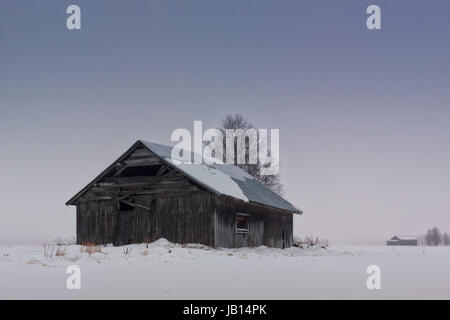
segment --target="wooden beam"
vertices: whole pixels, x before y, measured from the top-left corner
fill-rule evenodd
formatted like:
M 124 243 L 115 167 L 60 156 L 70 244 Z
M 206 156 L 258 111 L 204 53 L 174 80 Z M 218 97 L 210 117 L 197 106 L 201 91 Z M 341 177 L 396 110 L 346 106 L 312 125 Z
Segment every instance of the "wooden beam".
M 203 192 L 205 191 L 194 190 L 193 191 L 173 192 L 165 192 L 161 193 L 149 192 L 145 192 L 145 191 L 137 193 L 133 193 L 133 196 L 145 196 L 147 200 L 148 199 L 152 199 L 152 200 L 156 199 L 176 197 L 178 198 L 183 197 L 187 197 L 200 194 L 199 193 L 199 192 Z M 115 201 L 111 197 L 98 195 L 98 196 L 81 197 L 77 202 L 78 203 L 82 203 L 94 201 Z
M 115 172 L 113 176 L 120 176 L 121 173 L 126 169 L 127 169 L 128 166 L 122 163 L 118 163 L 116 166 L 116 168 L 119 168 L 119 170 Z
M 132 195 L 132 192 L 127 192 L 129 193 L 125 193 L 124 195 L 117 197 L 119 198 L 114 199 L 115 202 L 121 202 L 119 201 L 124 200 L 128 197 Z
M 156 176 L 159 176 L 163 174 L 168 168 L 167 166 L 163 164 L 156 174 Z
M 121 173 L 125 170 L 130 167 L 135 167 L 146 166 L 157 165 L 161 164 L 161 161 L 157 158 L 153 156 L 146 156 L 144 157 L 140 157 L 136 159 L 129 158 L 125 160 L 117 165 L 115 166 L 121 168 L 112 176 L 116 177 L 120 176 Z
M 187 183 L 182 184 L 180 183 L 171 183 L 173 184 L 155 186 L 151 185 L 143 187 L 144 186 L 130 186 L 126 188 L 124 186 L 116 187 L 94 187 L 90 190 L 97 193 L 111 192 L 116 193 L 121 192 L 133 194 L 157 193 L 172 192 L 188 190 L 200 190 L 197 186 Z
M 108 196 L 110 196 L 114 201 L 121 202 L 136 208 L 140 208 L 146 210 L 152 211 L 151 209 L 142 205 L 136 204 L 130 201 L 124 200 L 112 193 L 106 192 L 102 192 Z
M 128 159 L 124 161 L 125 165 L 134 167 L 141 166 L 146 166 L 157 165 L 161 164 L 161 162 L 158 158 L 154 157 L 144 157 L 146 158 L 136 159 Z
M 137 184 L 135 183 L 144 184 L 155 184 L 163 180 L 167 179 L 173 181 L 174 179 L 185 178 L 176 171 L 171 169 L 169 172 L 163 175 L 155 176 L 149 176 L 127 177 L 120 177 L 116 176 L 107 178 L 105 178 L 103 183 L 115 183 L 118 187 L 121 184 Z
M 119 201 L 121 202 L 136 208 L 140 208 L 151 212 L 153 211 L 149 208 L 142 205 L 136 204 L 135 203 L 124 200 Z
M 77 200 L 77 204 L 80 203 L 84 202 L 99 201 L 105 201 L 112 200 L 111 197 L 105 196 L 82 196 Z
M 160 187 L 163 188 L 171 186 L 173 187 L 180 186 L 189 186 L 194 185 L 187 180 L 183 180 L 156 180 L 152 181 L 134 182 L 125 182 L 123 183 L 119 182 L 115 183 L 109 182 L 98 183 L 93 186 L 93 188 L 118 189 L 118 188 L 125 189 L 135 188 L 146 189 L 156 188 Z

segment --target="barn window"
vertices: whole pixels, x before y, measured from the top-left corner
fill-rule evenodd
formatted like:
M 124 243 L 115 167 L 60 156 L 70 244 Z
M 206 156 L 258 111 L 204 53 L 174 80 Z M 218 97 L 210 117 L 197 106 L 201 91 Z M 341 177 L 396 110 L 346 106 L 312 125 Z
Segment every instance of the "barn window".
M 247 233 L 249 232 L 249 228 L 248 221 L 249 216 L 245 214 L 237 214 L 236 217 L 236 233 Z

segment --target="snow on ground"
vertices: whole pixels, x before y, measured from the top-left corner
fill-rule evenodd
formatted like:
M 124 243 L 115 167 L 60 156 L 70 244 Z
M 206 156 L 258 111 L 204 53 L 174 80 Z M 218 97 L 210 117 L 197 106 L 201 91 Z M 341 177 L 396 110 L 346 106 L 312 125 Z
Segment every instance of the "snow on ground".
M 375 246 L 370 247 L 334 246 L 328 249 L 314 248 L 303 249 L 291 248 L 284 250 L 264 247 L 232 249 L 213 249 L 200 245 L 176 245 L 161 239 L 153 243 L 131 245 L 123 247 L 101 247 L 101 252 L 91 254 L 85 253 L 82 247 L 74 245 L 65 247 L 65 255 L 57 257 L 44 257 L 43 246 L 12 246 L 0 245 L 0 299 L 220 299 L 419 299 L 450 299 L 450 247 L 397 247 Z M 81 269 L 81 290 L 67 290 L 66 285 L 66 267 L 77 264 Z M 367 266 L 376 264 L 381 268 L 381 290 L 367 290 Z

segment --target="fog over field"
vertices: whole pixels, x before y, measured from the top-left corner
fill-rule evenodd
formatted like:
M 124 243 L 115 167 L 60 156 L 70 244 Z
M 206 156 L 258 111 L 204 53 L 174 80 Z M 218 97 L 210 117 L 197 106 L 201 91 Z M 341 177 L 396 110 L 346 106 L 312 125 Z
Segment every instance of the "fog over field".
M 82 11 L 82 30 L 70 31 L 65 27 L 67 2 L 54 0 L 40 1 L 2 0 L 0 16 L 0 144 L 3 156 L 0 168 L 0 243 L 40 243 L 57 237 L 75 235 L 75 208 L 64 206 L 65 202 L 82 188 L 139 138 L 171 145 L 170 135 L 177 127 L 193 130 L 193 120 L 202 120 L 205 128 L 216 128 L 227 113 L 241 113 L 260 128 L 279 128 L 281 173 L 287 199 L 304 210 L 304 216 L 295 216 L 294 231 L 298 235 L 312 234 L 327 238 L 333 243 L 380 244 L 396 234 L 417 236 L 434 226 L 450 232 L 450 151 L 449 147 L 450 84 L 450 4 L 445 1 L 377 1 L 382 10 L 382 29 L 374 31 L 366 28 L 368 1 L 194 1 L 117 1 L 76 1 Z

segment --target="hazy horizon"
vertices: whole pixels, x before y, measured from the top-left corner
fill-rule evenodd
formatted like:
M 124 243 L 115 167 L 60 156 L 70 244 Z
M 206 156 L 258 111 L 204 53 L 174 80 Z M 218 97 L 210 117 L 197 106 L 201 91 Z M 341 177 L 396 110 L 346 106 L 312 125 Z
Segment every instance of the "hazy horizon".
M 260 128 L 280 128 L 280 169 L 287 199 L 304 210 L 304 215 L 294 217 L 294 234 L 302 236 L 310 234 L 329 239 L 333 243 L 381 243 L 394 235 L 422 236 L 433 226 L 450 233 L 450 151 L 448 147 L 450 110 L 450 3 L 414 1 L 255 1 L 126 1 L 76 1 L 82 10 L 81 31 L 69 31 L 66 27 L 66 8 L 74 1 L 42 1 L 4 0 L 0 6 L 0 142 L 3 157 L 0 169 L 0 243 L 48 241 L 58 236 L 68 237 L 75 234 L 75 208 L 64 206 L 68 200 L 139 139 L 171 145 L 170 136 L 175 128 L 193 129 L 193 120 L 203 120 L 204 129 L 217 127 L 227 113 L 240 113 Z M 366 28 L 366 8 L 371 4 L 380 5 L 382 12 L 382 30 L 371 31 Z

